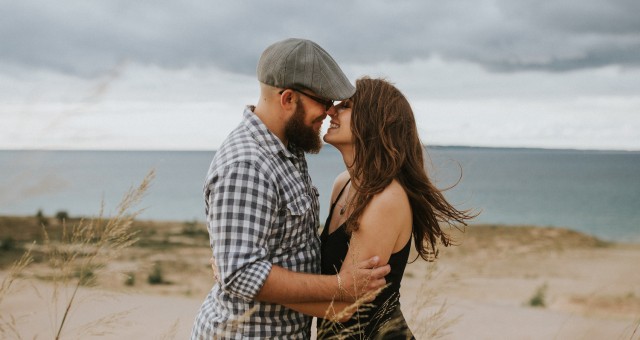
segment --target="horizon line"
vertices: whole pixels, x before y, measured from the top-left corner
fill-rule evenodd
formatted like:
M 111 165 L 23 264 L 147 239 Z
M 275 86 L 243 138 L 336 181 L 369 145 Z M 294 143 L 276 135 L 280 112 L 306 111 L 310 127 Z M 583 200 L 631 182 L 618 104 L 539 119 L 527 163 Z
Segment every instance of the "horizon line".
M 574 151 L 597 152 L 620 152 L 639 153 L 640 149 L 612 149 L 582 148 L 560 147 L 513 146 L 496 146 L 441 144 L 422 145 L 428 148 L 467 149 L 522 150 L 538 151 Z M 132 148 L 128 149 L 114 148 L 26 148 L 4 148 L 0 147 L 0 151 L 84 151 L 107 152 L 213 152 L 218 150 L 218 148 L 213 148 L 209 149 L 203 148 L 186 148 L 182 149 L 178 148 L 174 149 L 151 148 L 147 149 L 143 148 Z M 325 143 L 324 147 L 332 147 Z

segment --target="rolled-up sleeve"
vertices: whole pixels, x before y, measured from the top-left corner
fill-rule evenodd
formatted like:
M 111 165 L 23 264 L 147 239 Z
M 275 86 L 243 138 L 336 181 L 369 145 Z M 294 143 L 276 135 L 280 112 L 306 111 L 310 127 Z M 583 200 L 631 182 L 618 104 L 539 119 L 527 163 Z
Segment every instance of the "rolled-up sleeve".
M 250 163 L 240 162 L 228 166 L 212 176 L 207 186 L 207 219 L 212 250 L 219 273 L 221 288 L 231 294 L 249 300 L 253 300 L 262 287 L 273 265 L 268 260 L 268 249 L 267 244 L 277 212 L 276 194 L 267 179 Z

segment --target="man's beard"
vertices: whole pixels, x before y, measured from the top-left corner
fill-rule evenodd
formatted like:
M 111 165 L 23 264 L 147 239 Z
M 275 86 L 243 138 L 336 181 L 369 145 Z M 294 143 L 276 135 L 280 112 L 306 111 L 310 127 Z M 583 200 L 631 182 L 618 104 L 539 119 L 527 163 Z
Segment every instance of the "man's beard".
M 294 114 L 285 125 L 285 138 L 299 148 L 306 152 L 315 154 L 319 152 L 322 146 L 322 142 L 320 136 L 320 131 L 316 131 L 311 127 L 305 125 L 304 120 L 306 113 L 299 103 Z

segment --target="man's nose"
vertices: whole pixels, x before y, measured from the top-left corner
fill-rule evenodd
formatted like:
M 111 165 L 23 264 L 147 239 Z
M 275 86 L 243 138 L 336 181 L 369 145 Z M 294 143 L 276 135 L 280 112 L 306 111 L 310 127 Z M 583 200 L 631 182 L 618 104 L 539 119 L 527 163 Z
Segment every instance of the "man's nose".
M 332 118 L 337 112 L 337 110 L 335 105 L 333 106 L 332 106 L 326 111 L 327 115 L 331 116 Z

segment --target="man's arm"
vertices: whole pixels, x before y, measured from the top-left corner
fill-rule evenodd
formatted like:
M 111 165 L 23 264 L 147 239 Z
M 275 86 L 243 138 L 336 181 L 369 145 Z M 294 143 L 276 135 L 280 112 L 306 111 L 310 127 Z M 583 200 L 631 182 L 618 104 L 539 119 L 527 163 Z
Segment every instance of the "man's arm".
M 363 261 L 357 266 L 360 270 L 354 271 L 345 271 L 337 275 L 319 275 L 293 272 L 276 265 L 272 265 L 272 269 L 263 286 L 256 296 L 256 300 L 289 305 L 299 304 L 295 307 L 290 307 L 306 314 L 323 317 L 328 309 L 341 311 L 359 299 L 363 302 L 370 302 L 375 296 L 375 292 L 386 284 L 384 277 L 388 274 L 390 269 L 389 265 L 375 268 L 379 261 L 378 257 L 373 258 Z M 212 267 L 214 280 L 220 281 L 218 269 L 212 257 L 210 263 Z M 309 302 L 319 302 L 315 304 L 311 303 L 306 306 L 302 305 Z M 354 290 L 348 287 L 360 287 L 360 289 Z M 340 283 L 337 279 L 340 274 Z M 343 281 L 343 277 L 347 279 Z
M 292 303 L 285 303 L 284 305 L 289 308 L 308 315 L 322 318 L 334 321 L 345 322 L 352 316 L 360 302 L 341 302 L 334 299 L 330 301 L 318 302 Z M 211 257 L 210 262 L 213 272 L 213 278 L 216 283 L 220 280 L 218 271 L 214 259 Z M 363 297 L 361 302 L 366 302 L 367 297 Z M 373 291 L 372 290 L 371 295 L 377 292 Z
M 256 296 L 256 300 L 282 304 L 286 303 L 344 301 L 353 302 L 370 291 L 374 291 L 386 284 L 384 277 L 390 272 L 390 265 L 376 267 L 380 259 L 375 256 L 367 260 L 362 261 L 350 268 L 346 268 L 336 275 L 321 275 L 293 272 L 278 266 L 273 265 L 269 274 L 263 286 Z M 367 300 L 372 300 L 376 296 L 372 296 Z
M 212 254 L 217 266 L 219 283 L 222 289 L 229 294 L 252 301 L 265 282 L 271 270 L 271 264 L 268 260 L 268 248 L 267 244 L 273 217 L 276 212 L 276 199 L 268 180 L 250 163 L 242 162 L 227 166 L 214 174 L 207 186 L 207 222 L 211 240 Z

